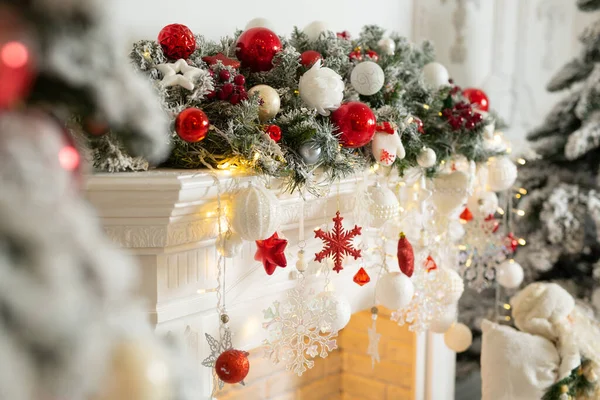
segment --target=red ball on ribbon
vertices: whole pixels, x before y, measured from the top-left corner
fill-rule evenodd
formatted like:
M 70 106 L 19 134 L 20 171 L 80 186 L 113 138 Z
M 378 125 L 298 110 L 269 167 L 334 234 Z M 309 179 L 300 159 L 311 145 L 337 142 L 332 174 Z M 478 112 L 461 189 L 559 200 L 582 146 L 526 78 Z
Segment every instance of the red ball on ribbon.
M 187 142 L 192 143 L 198 142 L 204 139 L 208 132 L 210 126 L 208 118 L 204 112 L 197 108 L 190 107 L 182 111 L 177 117 L 175 123 L 175 128 L 176 132 L 181 139 Z
M 250 365 L 248 358 L 249 353 L 243 351 L 232 349 L 230 349 L 223 352 L 217 359 L 215 363 L 215 371 L 220 380 L 229 384 L 234 384 L 242 382 L 249 373 Z
M 194 34 L 187 26 L 180 24 L 171 24 L 164 27 L 160 32 L 158 36 L 158 41 L 166 57 L 176 60 L 179 59 L 187 59 L 196 49 L 196 42 Z
M 374 113 L 366 104 L 359 102 L 349 102 L 342 105 L 331 114 L 331 119 L 340 134 L 339 139 L 340 143 L 345 147 L 350 148 L 356 148 L 361 147 L 369 143 L 375 134 L 376 128 L 376 119 Z
M 282 45 L 278 36 L 272 31 L 266 28 L 260 27 L 256 27 L 247 30 L 242 33 L 238 39 L 236 46 L 236 56 L 240 61 L 243 68 L 248 68 L 255 72 L 268 71 L 273 68 L 273 59 L 276 54 L 281 51 Z
M 488 97 L 485 92 L 479 89 L 473 88 L 469 88 L 464 90 L 463 91 L 463 96 L 467 98 L 469 101 L 477 110 L 487 112 L 489 109 L 489 101 Z

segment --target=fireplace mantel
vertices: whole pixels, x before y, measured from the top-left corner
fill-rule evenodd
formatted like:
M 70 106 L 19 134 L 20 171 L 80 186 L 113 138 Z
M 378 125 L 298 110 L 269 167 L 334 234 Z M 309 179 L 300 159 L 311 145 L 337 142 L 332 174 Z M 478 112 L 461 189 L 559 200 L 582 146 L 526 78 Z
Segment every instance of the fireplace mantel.
M 184 335 L 201 371 L 200 378 L 204 389 L 199 398 L 210 399 L 212 372 L 199 364 L 210 352 L 203 336 L 217 334 L 218 316 L 216 312 L 216 268 L 218 257 L 215 247 L 218 225 L 216 210 L 218 192 L 225 203 L 237 188 L 258 178 L 254 176 L 232 175 L 225 171 L 211 173 L 204 171 L 157 170 L 141 173 L 97 174 L 87 177 L 85 194 L 96 209 L 107 235 L 117 244 L 136 257 L 141 269 L 141 293 L 147 301 L 149 317 L 158 332 Z M 307 255 L 318 251 L 319 243 L 312 232 L 315 227 L 330 222 L 339 204 L 345 225 L 351 224 L 357 179 L 351 178 L 330 187 L 329 194 L 319 198 L 307 197 L 303 205 L 299 195 L 281 194 L 276 191 L 283 207 L 281 231 L 289 242 L 287 252 L 288 268 L 278 268 L 273 276 L 266 275 L 261 265 L 253 259 L 255 244 L 246 242 L 239 256 L 227 260 L 226 295 L 234 346 L 249 350 L 260 346 L 264 337 L 262 311 L 279 299 L 295 284 L 295 265 L 299 239 L 298 223 L 303 210 Z M 415 400 L 453 400 L 455 356 L 444 346 L 442 335 L 422 334 L 417 337 Z M 373 301 L 374 281 L 360 288 L 351 280 L 361 260 L 346 263 L 340 274 L 330 273 L 331 283 L 338 293 L 343 293 L 351 303 L 354 312 L 370 308 Z M 323 276 L 317 276 L 317 263 L 309 267 L 307 284 L 318 291 L 323 289 Z M 367 263 L 365 267 L 372 277 L 376 276 L 378 266 Z M 268 186 L 276 188 L 278 182 L 272 181 Z

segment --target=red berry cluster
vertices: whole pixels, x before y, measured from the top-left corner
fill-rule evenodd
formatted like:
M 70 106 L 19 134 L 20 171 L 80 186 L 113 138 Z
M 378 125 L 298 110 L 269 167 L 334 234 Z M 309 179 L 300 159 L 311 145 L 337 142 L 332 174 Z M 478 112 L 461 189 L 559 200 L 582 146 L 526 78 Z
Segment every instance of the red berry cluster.
M 336 35 L 337 37 L 342 39 L 349 40 L 351 39 L 351 36 L 349 32 L 347 31 L 341 31 L 343 32 L 338 32 Z
M 363 53 L 360 47 L 356 47 L 349 55 L 350 60 L 362 61 L 366 56 L 367 60 L 371 61 L 376 62 L 380 59 L 378 53 L 372 50 L 369 50 Z
M 264 128 L 265 133 L 267 133 L 270 137 L 270 138 L 276 142 L 278 142 L 281 140 L 282 134 L 281 128 L 277 125 L 272 124 L 274 125 L 269 125 L 265 127 Z
M 232 80 L 232 73 L 227 69 L 221 69 L 218 74 L 211 70 L 211 75 L 216 76 L 215 83 L 216 89 L 206 96 L 210 99 L 218 98 L 218 100 L 227 101 L 234 105 L 238 104 L 240 101 L 248 99 L 248 95 L 246 91 L 245 84 L 246 80 L 244 76 L 240 74 L 235 75 Z
M 464 128 L 468 130 L 473 130 L 479 122 L 483 121 L 483 117 L 480 113 L 474 112 L 472 106 L 465 102 L 459 102 L 450 108 L 447 108 L 442 111 L 442 115 L 448 122 L 454 131 Z

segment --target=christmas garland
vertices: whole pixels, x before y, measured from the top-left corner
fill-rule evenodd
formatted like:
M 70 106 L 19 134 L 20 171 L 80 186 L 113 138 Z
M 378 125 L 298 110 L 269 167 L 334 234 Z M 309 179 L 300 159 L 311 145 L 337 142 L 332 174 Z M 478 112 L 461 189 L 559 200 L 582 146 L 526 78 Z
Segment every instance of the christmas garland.
M 485 144 L 485 130 L 494 119 L 488 112 L 488 102 L 484 92 L 474 89 L 462 90 L 452 83 L 445 68 L 434 60 L 434 49 L 428 41 L 417 47 L 398 35 L 384 36 L 384 29 L 367 25 L 356 40 L 350 40 L 348 33 L 335 34 L 317 25 L 303 32 L 295 28 L 290 38 L 280 37 L 267 28 L 255 27 L 215 42 L 194 35 L 183 25 L 173 24 L 163 28 L 157 41 L 144 40 L 134 44 L 131 56 L 134 65 L 147 76 L 157 91 L 163 108 L 172 120 L 172 132 L 165 134 L 173 149 L 164 166 L 180 168 L 199 168 L 236 169 L 282 178 L 289 191 L 306 188 L 313 193 L 315 188 L 314 170 L 320 168 L 329 182 L 361 171 L 376 164 L 396 169 L 401 176 L 411 167 L 425 168 L 427 176 L 434 176 L 451 157 L 463 156 L 478 163 L 499 153 Z M 148 163 L 128 157 L 116 134 L 109 132 L 104 135 L 89 135 L 94 168 L 111 172 L 145 169 Z

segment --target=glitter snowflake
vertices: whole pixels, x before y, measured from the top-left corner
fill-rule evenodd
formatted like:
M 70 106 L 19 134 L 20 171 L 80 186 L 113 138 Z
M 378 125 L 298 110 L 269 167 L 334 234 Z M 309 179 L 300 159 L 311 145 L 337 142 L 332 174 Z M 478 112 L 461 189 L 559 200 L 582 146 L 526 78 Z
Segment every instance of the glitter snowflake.
M 396 156 L 391 154 L 384 149 L 383 149 L 381 153 L 380 160 L 378 160 L 382 163 L 393 163 L 395 160 Z
M 484 218 L 477 216 L 470 221 L 464 223 L 465 233 L 463 244 L 459 260 L 462 274 L 468 286 L 480 292 L 491 286 L 495 278 L 495 269 L 497 265 L 506 260 L 510 251 L 506 244 L 504 239 L 499 231 L 499 223 L 494 217 L 488 217 Z
M 284 362 L 287 370 L 291 370 L 299 376 L 315 365 L 312 359 L 318 356 L 322 358 L 327 357 L 328 353 L 337 348 L 336 340 L 337 332 L 333 332 L 331 327 L 336 316 L 335 303 L 311 294 L 307 298 L 305 294 L 303 277 L 299 285 L 288 292 L 288 299 L 282 303 L 276 302 L 264 312 L 265 321 L 262 326 L 268 331 L 268 337 L 264 340 L 265 350 L 265 356 L 275 363 Z
M 412 278 L 415 290 L 412 300 L 409 305 L 392 313 L 391 319 L 396 322 L 401 326 L 408 324 L 410 331 L 417 332 L 423 332 L 428 330 L 432 322 L 441 317 L 447 312 L 448 304 L 445 299 L 448 290 L 447 283 L 438 278 L 439 268 L 432 268 L 432 261 L 429 257 L 425 257 L 421 254 L 418 259 L 425 261 L 416 265 L 415 272 Z
M 369 343 L 368 345 L 367 354 L 371 357 L 372 365 L 373 370 L 376 363 L 380 363 L 379 346 L 379 342 L 381 337 L 381 333 L 377 333 L 376 328 L 376 319 L 373 319 L 372 326 L 368 330 Z
M 224 383 L 217 375 L 214 370 L 216 361 L 222 353 L 233 348 L 232 344 L 231 333 L 229 329 L 223 327 L 221 340 L 217 341 L 215 338 L 208 334 L 204 334 L 209 345 L 211 353 L 202 363 L 203 366 L 213 369 L 213 377 L 214 381 L 213 388 L 213 396 L 218 385 L 219 390 L 223 389 Z M 244 381 L 240 381 L 241 385 L 245 385 Z
M 361 256 L 361 250 L 354 248 L 352 242 L 353 238 L 361 234 L 361 228 L 356 225 L 351 231 L 345 231 L 342 225 L 343 217 L 340 216 L 340 212 L 336 211 L 336 217 L 333 218 L 334 226 L 332 232 L 325 232 L 321 229 L 315 230 L 315 237 L 323 240 L 325 246 L 323 250 L 315 255 L 315 261 L 320 262 L 327 257 L 332 257 L 334 261 L 334 266 L 333 270 L 339 273 L 343 269 L 342 264 L 344 256 L 351 256 L 357 259 Z

